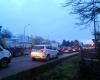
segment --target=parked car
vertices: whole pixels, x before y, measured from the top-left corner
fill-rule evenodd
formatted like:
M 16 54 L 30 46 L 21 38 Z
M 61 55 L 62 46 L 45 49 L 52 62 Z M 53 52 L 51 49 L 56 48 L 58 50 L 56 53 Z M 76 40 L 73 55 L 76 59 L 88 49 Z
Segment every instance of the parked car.
M 70 47 L 61 47 L 59 50 L 59 52 L 65 53 L 70 52 L 72 52 L 72 48 Z
M 58 55 L 58 50 L 54 47 L 50 45 L 36 45 L 32 48 L 31 55 L 32 60 L 37 59 L 41 59 L 48 60 L 52 58 L 57 58 L 59 54 Z
M 1 45 L 0 48 L 0 67 L 4 67 L 3 68 L 8 66 L 8 65 L 11 61 L 11 54 L 8 50 L 4 49 Z
M 78 47 L 72 47 L 72 51 L 75 52 L 79 52 L 80 50 L 80 48 Z

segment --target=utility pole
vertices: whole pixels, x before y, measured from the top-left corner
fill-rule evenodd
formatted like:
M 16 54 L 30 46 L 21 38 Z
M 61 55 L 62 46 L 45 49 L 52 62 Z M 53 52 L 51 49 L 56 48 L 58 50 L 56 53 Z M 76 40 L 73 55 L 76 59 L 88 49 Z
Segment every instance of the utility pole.
M 26 27 L 27 27 L 31 24 L 26 24 L 28 25 L 24 26 L 24 48 L 26 48 Z

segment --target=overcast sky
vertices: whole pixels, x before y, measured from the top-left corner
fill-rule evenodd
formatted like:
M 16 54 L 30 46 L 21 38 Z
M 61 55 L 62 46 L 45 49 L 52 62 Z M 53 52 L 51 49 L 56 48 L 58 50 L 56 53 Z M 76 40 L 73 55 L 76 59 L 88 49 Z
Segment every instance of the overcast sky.
M 11 31 L 14 35 L 19 34 L 23 34 L 24 32 L 24 26 L 28 26 L 26 28 L 26 34 L 30 36 L 31 35 L 36 36 L 40 36 L 44 38 L 46 38 L 52 40 L 62 41 L 63 39 L 68 40 L 73 40 L 77 39 L 83 41 L 88 41 L 92 39 L 91 30 L 91 29 L 80 30 L 75 23 L 77 20 L 75 16 L 76 15 L 73 15 L 69 14 L 71 10 L 71 7 L 69 7 L 65 8 L 61 6 L 62 2 L 63 4 L 65 0 L 0 0 L 0 25 L 1 25 L 5 28 Z M 29 24 L 31 25 L 28 25 Z

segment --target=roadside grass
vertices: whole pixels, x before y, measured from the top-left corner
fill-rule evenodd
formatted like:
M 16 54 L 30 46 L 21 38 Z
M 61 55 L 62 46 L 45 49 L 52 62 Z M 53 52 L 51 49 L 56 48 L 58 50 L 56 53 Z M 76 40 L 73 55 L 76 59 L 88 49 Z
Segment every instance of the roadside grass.
M 79 55 L 77 55 L 72 57 L 71 57 L 65 60 L 62 60 L 60 64 L 59 64 L 55 67 L 51 69 L 50 69 L 46 72 L 43 73 L 38 76 L 37 80 L 77 80 L 78 78 L 79 64 Z

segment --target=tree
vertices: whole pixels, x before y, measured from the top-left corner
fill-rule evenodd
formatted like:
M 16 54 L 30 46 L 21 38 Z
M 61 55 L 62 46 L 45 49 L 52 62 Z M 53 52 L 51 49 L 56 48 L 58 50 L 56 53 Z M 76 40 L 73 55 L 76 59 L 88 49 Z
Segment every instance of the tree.
M 76 23 L 80 25 L 90 23 L 94 21 L 95 15 L 96 17 L 99 13 L 100 15 L 100 0 L 71 0 L 65 4 L 65 6 L 70 5 L 72 5 L 73 11 L 72 13 L 80 15 L 79 16 L 79 20 L 82 22 L 78 23 Z
M 77 40 L 75 40 L 74 43 L 75 46 L 79 47 L 80 46 L 80 42 Z
M 1 34 L 2 38 L 11 38 L 12 37 L 12 33 L 8 30 L 4 29 L 1 31 Z
M 98 18 L 99 13 L 100 15 L 100 0 L 70 0 L 70 2 L 69 2 L 64 6 L 71 5 L 72 5 L 73 11 L 74 14 L 78 14 L 79 16 L 79 18 L 80 22 L 76 24 L 80 25 L 89 24 L 93 24 L 94 30 L 94 37 L 95 47 L 95 51 L 97 54 L 96 55 L 100 61 L 100 45 L 99 47 L 100 44 L 98 45 L 97 45 L 96 31 L 97 26 L 96 25 Z M 81 60 L 82 58 L 81 62 L 82 61 L 80 66 L 80 70 L 83 69 L 83 71 L 84 73 L 84 70 L 88 69 L 87 71 L 89 71 L 89 69 L 88 67 L 86 67 L 83 60 L 84 56 L 84 50 L 83 52 L 82 47 L 80 47 L 81 51 Z M 92 65 L 95 65 L 94 63 L 95 62 L 91 63 L 92 64 L 91 66 L 92 68 L 94 73 L 95 72 L 97 71 L 94 71 L 95 69 L 95 67 L 93 66 Z M 82 68 L 84 65 L 86 68 Z M 93 72 L 92 71 L 90 71 L 91 73 Z M 96 48 L 98 46 L 98 47 L 96 50 Z M 92 56 L 94 55 L 92 54 L 91 54 Z M 98 66 L 100 65 L 99 63 Z
M 79 18 L 80 22 L 76 24 L 80 25 L 89 24 L 93 24 L 94 30 L 94 38 L 95 46 L 95 50 L 96 52 L 97 43 L 96 39 L 97 41 L 96 31 L 97 33 L 96 27 L 97 29 L 96 23 L 98 22 L 97 19 L 98 21 L 98 16 L 100 13 L 100 0 L 70 0 L 70 1 L 66 3 L 65 7 L 68 5 L 72 5 L 73 11 L 72 13 L 74 14 L 78 14 L 79 16 Z
M 66 46 L 66 40 L 63 40 L 61 45 L 64 46 Z
M 12 37 L 12 33 L 8 30 L 4 29 L 3 30 L 1 25 L 0 28 L 0 45 L 4 47 L 6 47 L 6 38 L 8 38 L 8 39 Z
M 2 26 L 0 26 L 0 33 L 2 29 Z
M 41 42 L 45 40 L 41 37 L 40 36 L 36 36 L 35 38 L 36 44 L 40 44 L 43 43 Z
M 71 41 L 70 44 L 70 46 L 74 46 L 74 41 Z
M 32 46 L 36 45 L 37 44 L 42 44 L 45 39 L 39 36 L 35 36 L 37 37 L 33 37 L 32 40 Z M 45 40 L 48 41 L 50 40 Z
M 70 46 L 70 41 L 63 40 L 61 45 L 64 46 Z
M 36 39 L 34 38 L 32 38 L 32 45 L 33 47 L 36 43 Z

